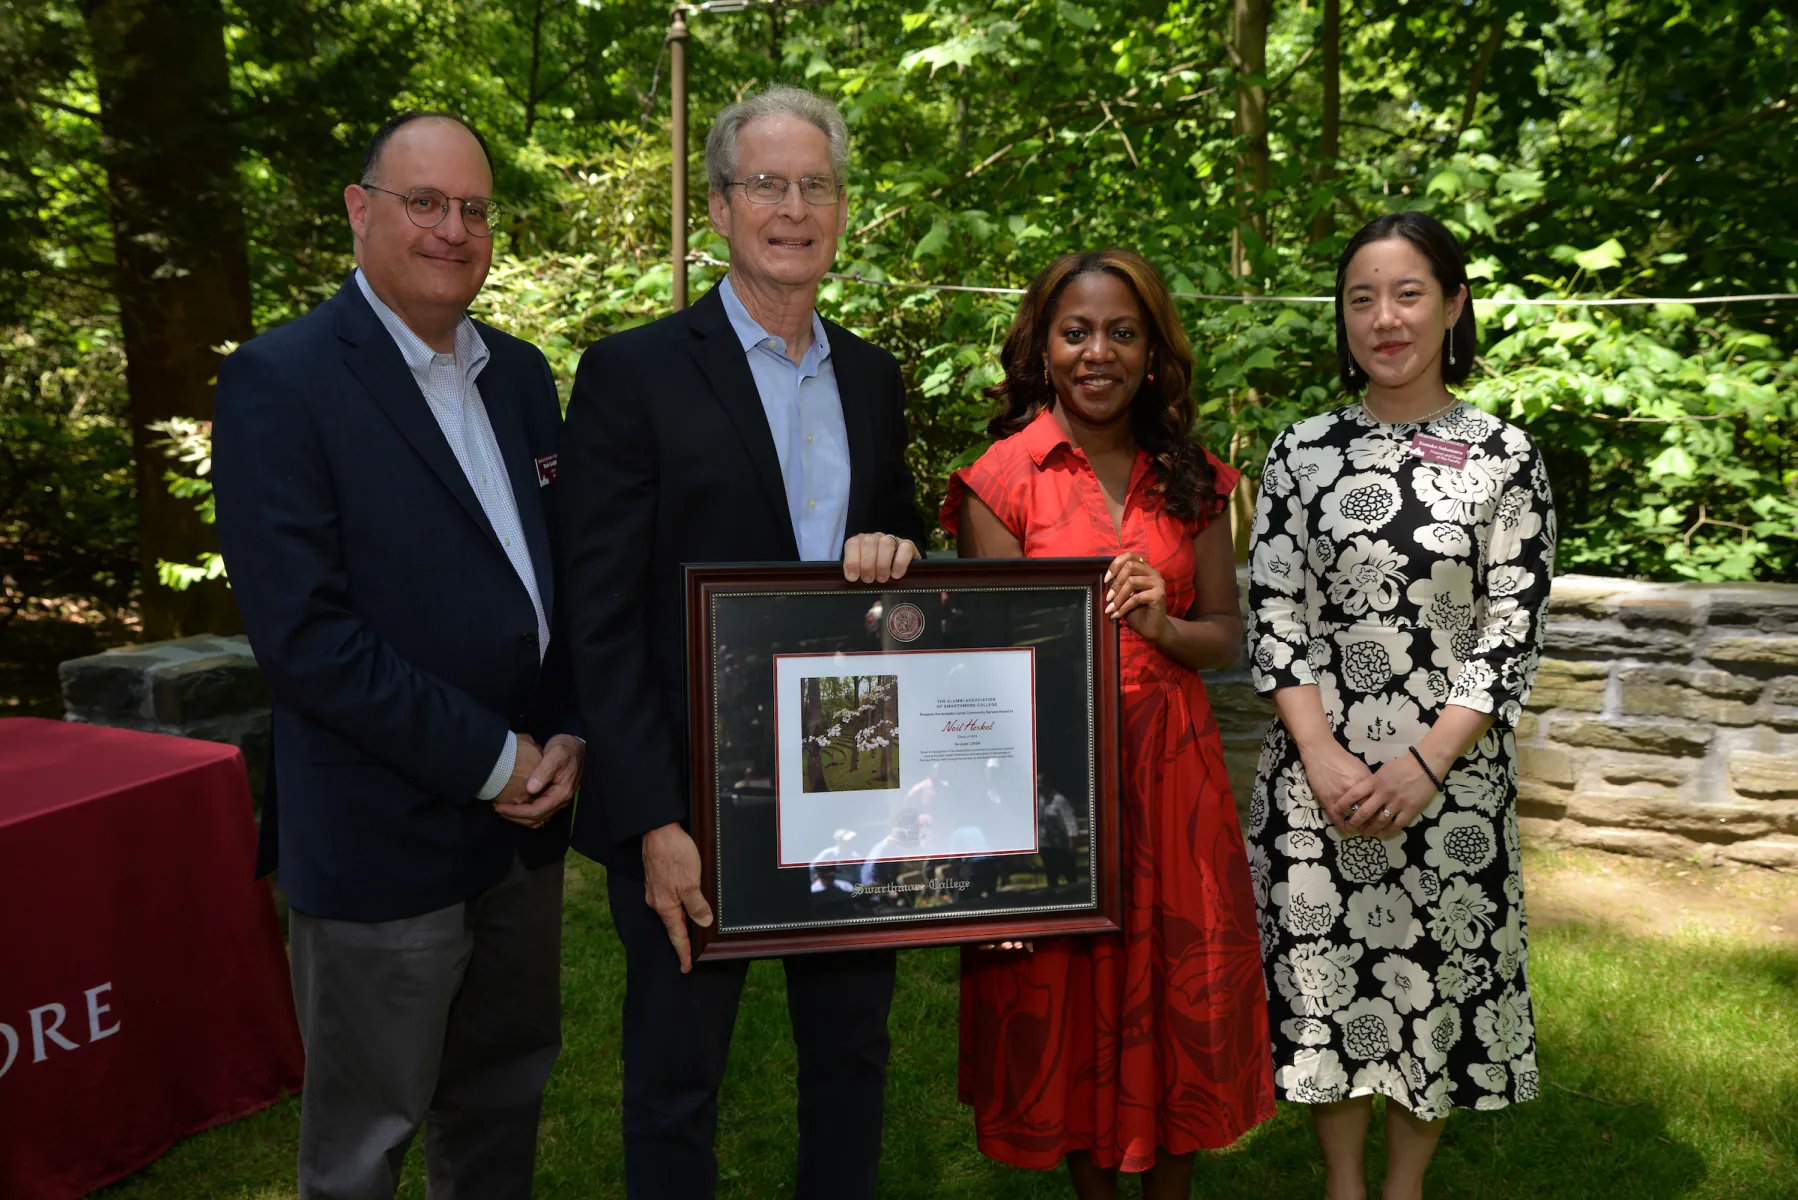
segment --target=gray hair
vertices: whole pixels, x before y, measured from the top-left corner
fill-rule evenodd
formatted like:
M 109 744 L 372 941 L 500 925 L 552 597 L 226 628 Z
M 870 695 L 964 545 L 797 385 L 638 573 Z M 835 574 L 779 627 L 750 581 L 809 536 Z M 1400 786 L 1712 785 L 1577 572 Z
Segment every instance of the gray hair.
M 738 169 L 738 142 L 741 129 L 753 120 L 776 115 L 789 115 L 807 121 L 826 136 L 834 175 L 841 181 L 846 171 L 849 151 L 849 135 L 845 121 L 834 102 L 807 90 L 789 85 L 774 84 L 726 108 L 713 122 L 706 141 L 705 166 L 711 190 L 727 195 Z

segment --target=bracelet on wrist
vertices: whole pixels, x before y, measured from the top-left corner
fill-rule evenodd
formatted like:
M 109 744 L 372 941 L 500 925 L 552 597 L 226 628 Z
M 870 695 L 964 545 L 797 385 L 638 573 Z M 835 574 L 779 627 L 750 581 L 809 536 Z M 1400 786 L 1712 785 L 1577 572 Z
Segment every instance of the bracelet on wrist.
M 1409 748 L 1409 752 L 1415 759 L 1426 775 L 1431 781 L 1438 792 L 1445 792 L 1445 785 L 1426 761 L 1417 747 L 1414 745 Z

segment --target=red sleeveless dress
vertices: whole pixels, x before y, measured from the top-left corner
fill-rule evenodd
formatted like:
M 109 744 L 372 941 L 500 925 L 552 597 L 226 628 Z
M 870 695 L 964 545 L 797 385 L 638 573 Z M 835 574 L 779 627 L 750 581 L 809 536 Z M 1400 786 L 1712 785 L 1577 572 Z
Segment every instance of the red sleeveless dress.
M 1050 1169 L 1070 1152 L 1090 1151 L 1096 1166 L 1138 1172 L 1154 1165 L 1157 1146 L 1174 1154 L 1227 1146 L 1274 1112 L 1273 1068 L 1259 936 L 1246 853 L 1226 773 L 1218 730 L 1199 676 L 1124 626 L 1121 631 L 1124 729 L 1123 831 L 1124 934 L 1037 941 L 1033 953 L 965 950 L 962 961 L 959 1087 L 961 1100 L 974 1108 L 979 1150 L 990 1158 L 1027 1168 Z M 1143 554 L 1166 580 L 1168 612 L 1184 616 L 1195 601 L 1193 537 L 1221 512 L 1240 473 L 1211 457 L 1219 500 L 1197 522 L 1168 516 L 1157 493 L 1151 459 L 1139 449 L 1128 488 L 1119 540 L 1094 471 L 1047 411 L 951 478 L 940 519 L 953 536 L 964 494 L 973 491 L 1020 541 L 1027 557 Z

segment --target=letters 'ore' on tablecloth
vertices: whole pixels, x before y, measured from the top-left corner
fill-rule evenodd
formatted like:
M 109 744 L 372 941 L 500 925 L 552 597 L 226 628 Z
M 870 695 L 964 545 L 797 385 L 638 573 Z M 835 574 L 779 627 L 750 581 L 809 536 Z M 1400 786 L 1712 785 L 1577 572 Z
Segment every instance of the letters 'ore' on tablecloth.
M 237 749 L 208 742 L 37 719 L 0 719 L 0 1196 L 12 1200 L 62 1200 L 82 1195 L 152 1162 L 181 1137 L 260 1109 L 299 1088 L 303 1063 L 284 950 L 268 884 L 253 880 L 255 833 L 243 759 Z

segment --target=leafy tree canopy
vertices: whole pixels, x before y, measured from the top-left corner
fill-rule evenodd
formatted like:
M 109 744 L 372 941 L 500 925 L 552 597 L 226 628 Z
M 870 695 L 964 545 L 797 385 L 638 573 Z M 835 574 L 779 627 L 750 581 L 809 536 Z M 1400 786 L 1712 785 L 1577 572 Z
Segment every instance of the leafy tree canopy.
M 1184 293 L 1319 296 L 1331 290 L 1335 254 L 1361 220 L 1394 208 L 1429 208 L 1465 239 L 1474 267 L 1483 352 L 1467 395 L 1530 429 L 1548 454 L 1563 515 L 1562 569 L 1677 579 L 1798 579 L 1798 345 L 1793 302 L 1691 305 L 1689 297 L 1798 292 L 1798 92 L 1792 15 L 1769 0 L 1376 0 L 1341 5 L 1334 51 L 1326 19 L 1338 0 L 837 1 L 690 14 L 693 294 L 716 278 L 727 249 L 709 232 L 698 152 L 708 115 L 759 82 L 793 80 L 836 97 L 853 129 L 850 233 L 822 306 L 899 354 L 911 381 L 912 458 L 932 503 L 952 466 L 977 456 L 1014 296 L 893 286 L 938 282 L 1017 288 L 1058 252 L 1117 244 L 1140 250 Z M 375 124 L 397 108 L 426 105 L 464 113 L 490 137 L 508 217 L 482 315 L 542 344 L 563 383 L 592 339 L 664 312 L 670 297 L 667 6 L 642 0 L 227 0 L 222 10 L 257 329 L 291 318 L 333 291 L 349 266 L 340 195 Z M 19 0 L 0 18 L 0 495 L 8 496 L 0 547 L 9 598 L 130 581 L 129 472 L 118 469 L 124 407 L 102 117 L 80 7 L 65 0 Z M 1180 302 L 1198 357 L 1199 437 L 1254 476 L 1273 430 L 1338 401 L 1328 304 Z M 1509 307 L 1499 299 L 1673 297 L 1659 306 Z

